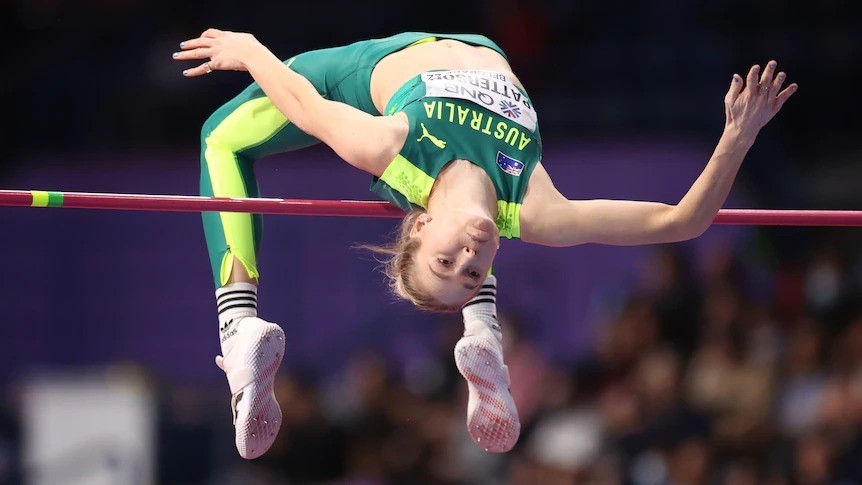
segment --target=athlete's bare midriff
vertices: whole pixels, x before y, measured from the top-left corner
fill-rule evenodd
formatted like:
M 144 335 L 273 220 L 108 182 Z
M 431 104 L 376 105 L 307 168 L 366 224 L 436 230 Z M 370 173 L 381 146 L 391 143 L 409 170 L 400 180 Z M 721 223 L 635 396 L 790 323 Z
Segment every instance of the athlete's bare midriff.
M 378 111 L 382 114 L 390 99 L 401 86 L 416 75 L 430 70 L 454 70 L 467 69 L 497 71 L 507 75 L 517 85 L 523 89 L 519 81 L 512 72 L 511 68 L 505 58 L 493 49 L 481 46 L 473 46 L 456 40 L 444 39 L 439 41 L 423 43 L 411 46 L 386 56 L 375 66 L 371 78 L 371 97 Z

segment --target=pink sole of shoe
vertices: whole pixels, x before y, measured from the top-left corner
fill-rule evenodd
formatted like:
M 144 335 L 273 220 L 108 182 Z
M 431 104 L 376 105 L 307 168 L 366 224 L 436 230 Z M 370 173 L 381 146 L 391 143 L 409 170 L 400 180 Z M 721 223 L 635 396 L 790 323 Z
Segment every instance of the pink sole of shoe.
M 468 431 L 476 444 L 487 452 L 506 452 L 512 449 L 517 441 L 520 433 L 520 423 L 515 404 L 508 389 L 508 384 L 502 360 L 486 337 L 463 337 L 455 347 L 455 360 L 459 371 L 468 383 L 469 396 L 467 422 Z

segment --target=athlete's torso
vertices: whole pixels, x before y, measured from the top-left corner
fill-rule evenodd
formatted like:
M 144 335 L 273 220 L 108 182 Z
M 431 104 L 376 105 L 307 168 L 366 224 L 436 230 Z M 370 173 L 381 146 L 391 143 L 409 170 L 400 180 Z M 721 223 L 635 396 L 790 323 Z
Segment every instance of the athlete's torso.
M 468 36 L 462 41 L 437 37 L 437 41 L 423 41 L 387 55 L 376 64 L 370 79 L 370 95 L 375 107 L 381 114 L 392 115 L 393 106 L 400 105 L 395 116 L 404 119 L 409 126 L 409 132 L 399 156 L 385 167 L 390 177 L 385 180 L 375 178 L 372 190 L 409 211 L 409 198 L 415 207 L 418 193 L 430 195 L 430 186 L 442 168 L 454 158 L 464 158 L 481 167 L 497 189 L 498 201 L 497 225 L 505 237 L 521 237 L 521 230 L 530 231 L 535 195 L 537 183 L 532 180 L 532 170 L 537 168 L 547 177 L 541 166 L 541 140 L 532 103 L 499 48 L 472 45 L 475 39 Z M 404 89 L 425 72 L 458 71 L 485 71 L 484 78 L 490 78 L 492 85 L 482 84 L 485 91 L 494 96 L 494 106 L 475 104 L 468 101 L 447 99 L 449 94 L 439 92 L 403 106 L 399 101 Z M 418 150 L 435 152 L 440 141 L 447 141 L 445 152 L 426 157 Z M 515 96 L 498 97 L 502 93 L 515 92 Z M 414 163 L 403 164 L 405 157 L 411 158 Z M 408 183 L 392 184 L 395 178 Z M 393 170 L 399 166 L 406 166 L 408 170 Z M 491 41 L 484 39 L 475 43 L 484 44 Z M 450 100 L 462 108 L 451 106 Z
M 435 70 L 457 70 L 466 69 L 496 71 L 504 74 L 518 86 L 523 88 L 506 60 L 501 54 L 490 48 L 481 46 L 474 46 L 455 40 L 444 39 L 434 42 L 419 43 L 388 55 L 375 66 L 371 76 L 371 97 L 381 115 L 393 95 L 403 84 L 420 73 Z

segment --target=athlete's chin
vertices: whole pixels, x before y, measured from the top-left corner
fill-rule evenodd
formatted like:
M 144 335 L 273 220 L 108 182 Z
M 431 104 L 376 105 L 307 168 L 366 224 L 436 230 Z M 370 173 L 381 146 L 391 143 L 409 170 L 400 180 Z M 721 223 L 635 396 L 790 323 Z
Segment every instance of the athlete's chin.
M 475 216 L 468 222 L 467 233 L 472 239 L 479 243 L 486 243 L 499 238 L 499 232 L 494 221 L 487 217 Z
M 450 307 L 457 307 L 459 308 L 465 304 L 478 293 L 478 289 L 474 291 L 465 292 L 464 288 L 460 288 L 453 291 L 446 291 L 439 295 L 434 295 L 436 300 Z

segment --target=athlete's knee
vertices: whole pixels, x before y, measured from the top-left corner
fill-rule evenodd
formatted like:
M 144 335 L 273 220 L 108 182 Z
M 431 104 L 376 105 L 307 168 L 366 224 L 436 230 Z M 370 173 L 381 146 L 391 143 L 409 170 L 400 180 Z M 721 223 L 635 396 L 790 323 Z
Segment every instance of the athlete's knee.
M 217 188 L 223 186 L 226 174 L 232 173 L 232 167 L 236 162 L 236 153 L 222 142 L 218 140 L 218 130 L 219 120 L 214 113 L 205 121 L 201 128 L 201 143 L 200 154 L 201 170 L 200 189 L 201 195 L 213 196 Z
M 222 117 L 216 115 L 219 114 L 216 112 L 209 116 L 206 121 L 202 125 L 200 134 L 202 147 L 208 144 L 210 140 L 210 137 L 220 123 Z

